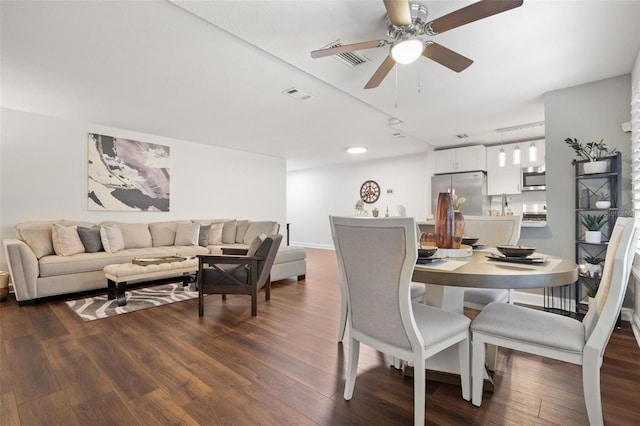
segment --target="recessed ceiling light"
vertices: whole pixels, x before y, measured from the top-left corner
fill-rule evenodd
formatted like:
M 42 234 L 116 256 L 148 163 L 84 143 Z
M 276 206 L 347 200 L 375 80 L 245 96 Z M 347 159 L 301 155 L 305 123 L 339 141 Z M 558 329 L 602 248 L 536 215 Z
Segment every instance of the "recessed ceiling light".
M 352 154 L 361 154 L 367 152 L 367 148 L 365 147 L 352 147 L 347 149 L 347 153 Z

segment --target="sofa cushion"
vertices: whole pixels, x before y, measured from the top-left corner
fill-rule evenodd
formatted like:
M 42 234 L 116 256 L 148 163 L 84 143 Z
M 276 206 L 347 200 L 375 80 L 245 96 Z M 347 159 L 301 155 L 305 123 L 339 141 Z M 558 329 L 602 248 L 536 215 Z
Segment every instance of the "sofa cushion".
M 78 234 L 86 253 L 92 253 L 104 251 L 104 248 L 101 241 L 100 232 L 99 228 L 95 226 L 89 228 L 81 226 L 78 226 L 77 229 Z
M 176 234 L 175 245 L 179 246 L 190 245 L 198 245 L 199 232 L 200 228 L 200 223 L 184 222 L 179 222 L 176 227 Z
M 117 224 L 112 224 L 110 225 L 102 225 L 100 229 L 101 240 L 104 248 L 106 252 L 111 253 L 115 253 L 125 248 L 124 243 L 124 238 L 122 232 Z
M 16 225 L 16 229 L 19 238 L 29 246 L 39 260 L 44 256 L 54 254 L 54 251 L 52 239 L 52 224 L 61 222 L 48 221 L 44 222 L 27 222 Z
M 256 222 L 250 222 L 245 234 L 242 242 L 246 244 L 251 244 L 255 237 L 261 234 L 270 235 L 275 235 L 278 231 L 278 224 L 273 221 L 258 221 Z
M 237 221 L 235 219 L 224 222 L 223 226 L 222 241 L 223 243 L 227 244 L 236 242 L 236 225 Z
M 144 223 L 110 222 L 118 225 L 122 233 L 124 240 L 124 248 L 141 248 L 152 247 L 152 239 L 148 224 Z
M 153 247 L 168 246 L 172 246 L 175 242 L 177 221 L 166 221 L 162 222 L 155 222 L 149 224 L 149 229 L 151 234 Z
M 237 243 L 241 243 L 250 244 L 253 240 L 257 234 L 252 238 L 247 241 L 246 242 L 244 238 L 249 227 L 249 221 L 247 220 L 237 220 L 236 231 L 235 242 Z
M 173 256 L 178 252 L 185 257 L 208 253 L 208 249 L 197 246 L 167 246 L 165 247 L 126 249 L 121 250 L 116 253 L 101 252 L 93 253 L 82 253 L 67 257 L 59 256 L 47 256 L 42 258 L 39 263 L 40 269 L 40 276 L 45 277 L 97 271 L 102 271 L 105 266 L 112 264 L 126 263 L 131 262 L 133 258 L 138 257 L 145 258 L 163 256 Z M 105 280 L 104 284 L 105 288 L 107 284 Z
M 58 224 L 52 224 L 52 241 L 55 253 L 59 256 L 68 256 L 79 253 L 86 252 L 77 231 L 77 226 L 65 226 Z

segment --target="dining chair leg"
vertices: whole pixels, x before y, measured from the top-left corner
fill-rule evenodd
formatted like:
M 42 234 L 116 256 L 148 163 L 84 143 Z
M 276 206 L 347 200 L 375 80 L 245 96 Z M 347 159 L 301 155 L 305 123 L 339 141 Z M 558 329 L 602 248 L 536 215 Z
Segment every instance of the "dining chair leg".
M 349 342 L 349 356 L 346 381 L 344 392 L 344 399 L 349 400 L 352 398 L 356 379 L 358 362 L 359 358 L 359 348 L 360 342 L 355 339 L 351 338 Z
M 467 338 L 464 340 L 458 343 L 458 348 L 462 394 L 463 399 L 467 401 L 471 400 L 471 381 L 469 380 L 470 376 L 470 347 L 469 332 L 467 332 Z
M 425 417 L 426 393 L 426 365 L 424 356 L 414 357 L 414 425 L 424 425 Z
M 482 397 L 484 381 L 485 363 L 485 347 L 484 340 L 476 333 L 472 333 L 472 343 L 471 347 L 472 351 L 471 373 L 472 383 L 472 401 L 473 405 L 480 406 L 482 402 Z
M 497 345 L 487 344 L 485 350 L 485 365 L 488 370 L 492 372 L 496 370 L 497 362 L 497 357 L 498 347 Z
M 600 385 L 600 368 L 598 360 L 598 356 L 591 356 L 586 350 L 583 356 L 582 373 L 584 398 L 590 426 L 599 426 L 604 424 L 602 411 Z

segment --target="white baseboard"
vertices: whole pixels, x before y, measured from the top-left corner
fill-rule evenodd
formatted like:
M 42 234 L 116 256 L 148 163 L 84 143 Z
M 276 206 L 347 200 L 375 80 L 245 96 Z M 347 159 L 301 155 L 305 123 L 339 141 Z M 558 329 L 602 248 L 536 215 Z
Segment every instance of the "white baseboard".
M 636 312 L 637 313 L 633 313 L 631 321 L 631 326 L 638 345 L 640 348 L 640 315 Z

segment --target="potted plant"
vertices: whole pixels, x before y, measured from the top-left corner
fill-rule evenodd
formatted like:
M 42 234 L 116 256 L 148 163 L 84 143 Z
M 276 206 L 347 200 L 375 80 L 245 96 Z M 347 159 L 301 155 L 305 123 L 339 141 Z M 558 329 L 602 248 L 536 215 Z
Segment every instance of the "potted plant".
M 603 139 L 598 142 L 590 142 L 585 145 L 579 142 L 577 138 L 566 138 L 565 141 L 575 152 L 579 160 L 587 161 L 583 166 L 585 174 L 600 173 L 606 172 L 607 168 L 607 162 L 601 159 L 614 155 L 619 151 L 615 148 L 609 149 Z
M 355 210 L 356 216 L 362 216 L 364 213 L 364 201 L 361 199 L 360 199 L 356 202 L 355 206 Z
M 585 236 L 585 242 L 589 243 L 598 244 L 601 242 L 601 234 L 600 229 L 605 225 L 606 221 L 606 217 L 604 214 L 600 215 L 593 215 L 587 214 L 582 217 L 581 223 L 586 227 Z
M 603 191 L 598 194 L 598 201 L 596 201 L 596 208 L 601 209 L 606 209 L 610 208 L 611 204 L 610 200 L 609 193 L 605 191 Z
M 372 210 L 373 217 L 378 217 L 379 215 L 379 211 L 377 207 L 374 207 Z
M 586 263 L 584 265 L 585 276 L 588 276 L 592 278 L 597 278 L 601 277 L 602 271 L 602 263 L 606 259 L 595 256 L 585 255 L 583 259 Z

